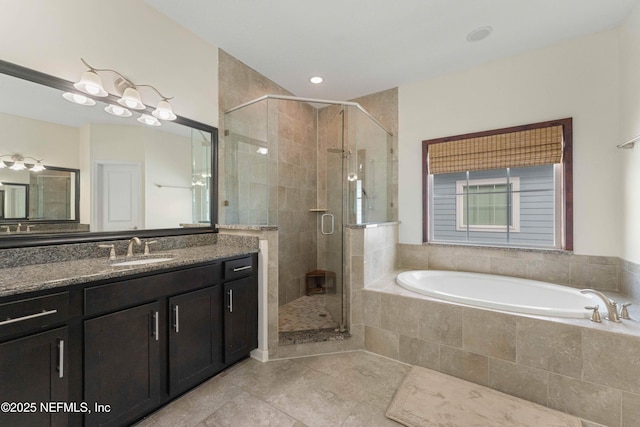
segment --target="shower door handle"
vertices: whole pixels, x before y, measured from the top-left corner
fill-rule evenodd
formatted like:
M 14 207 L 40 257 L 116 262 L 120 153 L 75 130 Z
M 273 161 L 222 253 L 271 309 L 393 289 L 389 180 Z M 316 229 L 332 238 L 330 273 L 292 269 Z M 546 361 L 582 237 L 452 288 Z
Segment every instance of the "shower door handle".
M 332 214 L 323 214 L 321 217 L 321 233 L 324 235 L 330 235 L 334 234 L 334 215 Z M 331 221 L 330 222 L 331 227 L 329 232 L 325 232 L 325 217 L 329 217 Z

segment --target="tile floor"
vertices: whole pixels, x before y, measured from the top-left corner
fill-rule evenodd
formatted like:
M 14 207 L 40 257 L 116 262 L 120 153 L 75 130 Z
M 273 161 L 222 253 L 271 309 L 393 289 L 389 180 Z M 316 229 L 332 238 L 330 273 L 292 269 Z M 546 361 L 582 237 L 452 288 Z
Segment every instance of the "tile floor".
M 317 295 L 303 296 L 279 308 L 278 318 L 279 322 L 279 332 L 286 332 L 321 329 L 336 328 L 339 326 L 337 321 L 333 319 L 326 307 L 323 294 L 315 294 Z
M 386 418 L 384 414 L 396 391 L 411 367 L 405 364 L 362 351 L 274 361 L 263 363 L 248 358 L 215 377 L 140 422 L 136 427 L 177 427 L 186 426 L 205 427 L 230 426 L 237 427 L 270 426 L 285 427 L 342 426 L 346 427 L 397 426 L 401 425 Z

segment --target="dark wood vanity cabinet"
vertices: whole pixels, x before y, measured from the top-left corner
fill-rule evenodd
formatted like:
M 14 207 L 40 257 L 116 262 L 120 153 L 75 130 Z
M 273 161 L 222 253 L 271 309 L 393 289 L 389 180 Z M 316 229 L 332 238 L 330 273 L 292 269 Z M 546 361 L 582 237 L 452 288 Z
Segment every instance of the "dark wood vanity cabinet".
M 224 284 L 224 288 L 226 301 L 226 306 L 224 318 L 225 336 L 225 362 L 232 363 L 246 356 L 249 352 L 257 347 L 257 287 L 255 281 L 250 277 L 247 278 L 231 281 Z
M 176 395 L 187 390 L 220 370 L 224 367 L 223 337 L 222 296 L 221 286 L 218 285 L 169 298 L 170 318 L 169 345 L 169 389 L 171 395 Z
M 257 340 L 258 330 L 257 296 L 258 292 L 256 276 L 256 265 L 250 256 L 224 262 L 223 269 L 225 306 L 224 315 L 225 361 L 228 364 L 234 363 L 247 355 L 252 350 L 256 348 L 258 344 Z
M 68 329 L 64 327 L 32 335 L 0 344 L 0 401 L 10 403 L 9 412 L 0 411 L 0 426 L 32 426 L 36 427 L 51 426 L 68 426 L 68 413 L 42 410 L 41 403 L 54 402 L 69 402 L 68 385 L 68 353 L 65 345 L 68 341 Z
M 160 321 L 161 306 L 160 302 L 154 302 L 84 321 L 84 391 L 84 398 L 93 411 L 85 416 L 85 424 L 92 426 L 120 426 L 157 406 L 160 401 L 160 364 L 161 340 Z M 96 405 L 103 405 L 104 411 L 95 411 Z
M 244 357 L 257 346 L 257 278 L 255 272 L 256 256 L 243 258 L 147 276 L 85 289 L 85 312 L 98 316 L 84 320 L 84 400 L 91 404 L 109 405 L 109 412 L 86 414 L 85 425 L 96 426 L 128 425 Z M 233 301 L 224 298 L 223 289 L 231 293 Z M 233 310 L 226 311 L 225 303 L 233 304 Z M 226 266 L 234 266 L 229 275 L 225 271 Z M 227 282 L 227 278 L 243 277 Z
M 257 254 L 141 274 L 122 279 L 70 286 L 63 291 L 34 293 L 35 297 L 27 298 L 16 296 L 0 300 L 0 402 L 35 403 L 38 407 L 31 413 L 7 413 L 0 410 L 0 426 L 115 426 L 130 425 L 186 391 L 248 355 L 257 345 Z M 44 411 L 41 403 L 55 405 Z
M 0 426 L 67 426 L 68 418 L 67 413 L 43 410 L 40 403 L 55 402 L 65 402 L 69 400 L 69 342 L 67 322 L 69 315 L 69 292 L 61 292 L 49 295 L 16 300 L 0 304 L 0 401 L 7 406 L 0 413 Z

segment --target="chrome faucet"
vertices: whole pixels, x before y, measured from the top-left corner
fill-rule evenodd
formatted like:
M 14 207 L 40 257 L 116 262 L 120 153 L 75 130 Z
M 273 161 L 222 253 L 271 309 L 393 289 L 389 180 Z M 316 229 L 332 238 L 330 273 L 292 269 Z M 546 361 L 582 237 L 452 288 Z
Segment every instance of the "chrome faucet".
M 141 241 L 138 237 L 134 237 L 129 240 L 129 241 L 127 249 L 126 257 L 130 257 L 133 256 L 133 245 L 134 241 L 139 247 L 141 245 Z
M 590 293 L 599 297 L 602 301 L 607 309 L 608 315 L 607 320 L 615 322 L 621 322 L 617 310 L 617 303 L 610 299 L 600 292 L 592 289 L 584 289 L 579 292 L 586 294 Z

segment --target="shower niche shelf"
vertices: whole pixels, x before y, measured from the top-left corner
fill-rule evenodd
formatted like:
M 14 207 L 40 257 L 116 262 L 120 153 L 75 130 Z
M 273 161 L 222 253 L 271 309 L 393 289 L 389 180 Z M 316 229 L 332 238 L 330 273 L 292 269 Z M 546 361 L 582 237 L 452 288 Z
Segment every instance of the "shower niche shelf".
M 311 212 L 326 212 L 329 210 L 325 208 L 313 208 L 308 210 Z

